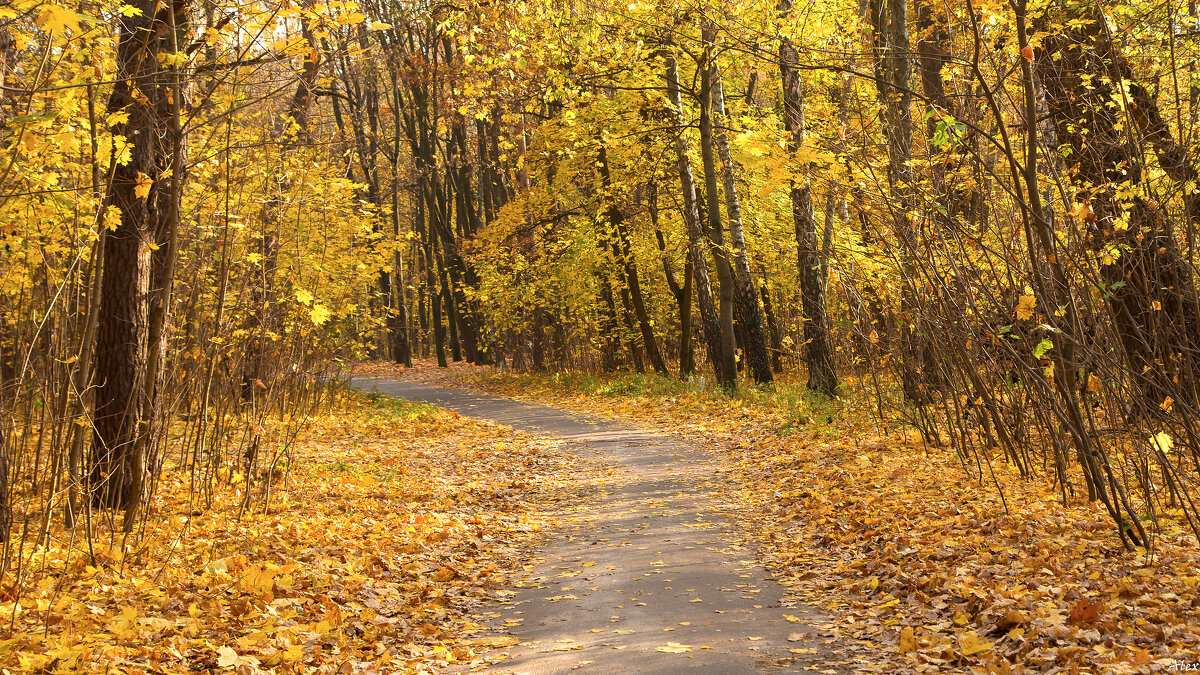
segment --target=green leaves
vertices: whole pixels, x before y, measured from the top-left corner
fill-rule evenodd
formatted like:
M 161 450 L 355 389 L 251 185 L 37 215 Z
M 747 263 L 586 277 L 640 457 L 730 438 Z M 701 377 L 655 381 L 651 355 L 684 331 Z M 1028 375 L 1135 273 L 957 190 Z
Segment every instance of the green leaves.
M 937 121 L 931 142 L 940 149 L 944 149 L 949 146 L 958 142 L 965 136 L 966 126 L 956 121 L 954 117 L 946 115 Z
M 1053 349 L 1053 341 L 1049 338 L 1044 338 L 1035 348 L 1033 353 L 1035 357 L 1040 359 L 1047 352 Z

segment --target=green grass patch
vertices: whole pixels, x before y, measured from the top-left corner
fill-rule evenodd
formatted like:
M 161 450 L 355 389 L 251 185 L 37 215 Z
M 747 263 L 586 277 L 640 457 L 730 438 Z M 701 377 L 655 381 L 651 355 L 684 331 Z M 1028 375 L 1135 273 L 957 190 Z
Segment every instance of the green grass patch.
M 624 372 L 599 374 L 580 371 L 567 371 L 555 373 L 494 373 L 478 376 L 485 382 L 493 382 L 508 390 L 519 390 L 530 394 L 539 391 L 580 394 L 591 397 L 622 398 L 673 398 L 686 407 L 688 400 L 697 404 L 697 415 L 702 408 L 740 406 L 763 412 L 774 412 L 782 422 L 777 432 L 784 434 L 796 433 L 802 430 L 832 437 L 840 433 L 836 424 L 857 411 L 864 402 L 845 398 L 833 398 L 811 391 L 793 374 L 781 374 L 772 385 L 759 387 L 748 381 L 742 381 L 737 392 L 726 392 L 716 385 L 711 375 L 695 375 L 682 379 L 657 375 Z
M 371 391 L 362 394 L 367 405 L 378 414 L 392 419 L 405 420 L 434 421 L 444 413 L 437 407 L 424 403 L 408 401 L 384 394 L 373 388 Z

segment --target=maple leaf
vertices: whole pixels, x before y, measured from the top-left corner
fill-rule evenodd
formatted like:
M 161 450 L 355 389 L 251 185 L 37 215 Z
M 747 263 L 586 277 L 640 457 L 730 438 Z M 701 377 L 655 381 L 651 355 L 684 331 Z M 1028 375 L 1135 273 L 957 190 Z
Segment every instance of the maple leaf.
M 898 651 L 901 653 L 910 653 L 916 651 L 918 647 L 913 628 L 909 625 L 901 629 L 898 645 Z
M 139 171 L 137 175 L 137 179 L 134 190 L 136 198 L 144 200 L 148 198 L 153 182 L 151 178 L 145 174 Z
M 75 35 L 81 31 L 81 21 L 88 18 L 68 8 L 53 4 L 49 4 L 44 6 L 36 21 L 40 27 L 48 32 L 61 32 L 68 30 Z
M 966 656 L 971 656 L 989 650 L 994 646 L 992 642 L 986 640 L 980 637 L 973 631 L 969 631 L 959 635 L 959 645 L 961 653 Z
M 313 324 L 319 326 L 327 322 L 331 315 L 330 310 L 324 305 L 320 303 L 317 303 L 312 306 L 310 313 L 310 318 Z
M 1036 300 L 1032 294 L 1025 294 L 1020 297 L 1015 312 L 1017 320 L 1028 320 L 1032 318 L 1034 314 L 1035 304 Z
M 1099 619 L 1099 615 L 1104 606 L 1103 600 L 1099 599 L 1093 600 L 1086 598 L 1081 598 L 1076 603 L 1072 609 L 1069 616 L 1069 620 L 1072 624 L 1085 627 L 1095 624 Z

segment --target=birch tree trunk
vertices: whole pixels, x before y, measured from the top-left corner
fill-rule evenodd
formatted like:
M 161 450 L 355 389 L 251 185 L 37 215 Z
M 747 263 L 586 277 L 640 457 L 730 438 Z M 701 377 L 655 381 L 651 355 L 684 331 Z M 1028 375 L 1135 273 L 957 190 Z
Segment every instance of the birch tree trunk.
M 692 264 L 693 286 L 708 358 L 719 379 L 722 374 L 722 339 L 708 274 L 707 255 L 705 249 L 705 238 L 698 209 L 695 179 L 684 133 L 681 98 L 677 63 L 673 55 L 668 55 L 665 62 L 668 99 L 673 109 L 677 131 L 674 144 L 683 200 L 683 214 L 688 233 L 688 249 Z
M 730 234 L 730 245 L 733 258 L 735 309 L 739 323 L 744 327 L 746 334 L 745 348 L 747 361 L 755 381 L 760 384 L 772 383 L 773 377 L 765 332 L 765 322 L 748 261 L 740 203 L 735 178 L 735 169 L 730 151 L 725 123 L 727 119 L 721 75 L 715 64 L 710 70 L 711 76 L 710 90 L 715 117 L 714 134 L 718 152 L 723 166 L 724 190 Z

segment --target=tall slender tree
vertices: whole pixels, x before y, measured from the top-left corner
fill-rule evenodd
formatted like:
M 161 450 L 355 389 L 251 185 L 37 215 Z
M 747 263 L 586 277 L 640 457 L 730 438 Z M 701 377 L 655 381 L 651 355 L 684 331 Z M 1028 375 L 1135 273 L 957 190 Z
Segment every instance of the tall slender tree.
M 835 370 L 826 301 L 826 280 L 820 255 L 810 182 L 793 178 L 789 189 L 801 280 L 802 314 L 804 321 L 804 354 L 808 372 L 807 385 L 809 389 L 831 395 L 836 393 L 838 382 Z M 789 134 L 788 149 L 793 155 L 801 149 L 805 141 L 804 89 L 799 70 L 799 58 L 796 48 L 789 37 L 781 34 L 778 58 L 783 89 L 784 125 Z M 792 11 L 792 0 L 779 0 L 778 9 L 781 18 L 786 19 Z
M 130 161 L 115 167 L 102 207 L 119 212 L 120 224 L 106 236 L 96 350 L 93 446 L 89 484 L 93 503 L 98 507 L 126 509 L 125 528 L 130 530 L 145 481 L 145 449 L 140 431 L 150 411 L 147 384 L 158 377 L 157 372 L 147 372 L 150 343 L 150 299 L 153 271 L 152 249 L 161 222 L 169 228 L 179 212 L 172 205 L 172 180 L 163 180 L 169 168 L 177 166 L 173 153 L 180 151 L 172 133 L 174 72 L 160 67 L 159 55 L 171 53 L 189 10 L 185 0 L 173 0 L 169 6 L 143 0 L 135 0 L 132 6 L 140 11 L 119 17 L 116 81 L 108 102 L 109 115 L 125 112 L 128 118 L 114 125 L 113 131 L 130 140 Z M 155 359 L 156 367 L 161 368 L 162 359 Z
M 706 249 L 706 239 L 699 211 L 695 179 L 686 139 L 678 67 L 674 55 L 668 51 L 665 60 L 665 67 L 668 101 L 672 107 L 671 113 L 675 123 L 674 149 L 682 196 L 683 213 L 688 233 L 688 248 L 691 261 L 696 304 L 699 311 L 707 355 L 718 377 L 726 383 L 721 332 L 719 320 L 714 303 L 709 279 Z
M 755 284 L 749 264 L 741 209 L 736 180 L 735 167 L 729 146 L 727 130 L 728 116 L 725 109 L 725 100 L 721 74 L 715 63 L 710 70 L 711 83 L 710 90 L 715 123 L 713 131 L 719 156 L 723 167 L 723 182 L 730 236 L 730 246 L 733 259 L 735 306 L 738 321 L 744 329 L 746 337 L 745 351 L 748 364 L 755 381 L 761 385 L 773 382 L 773 376 L 767 344 L 766 327 Z

